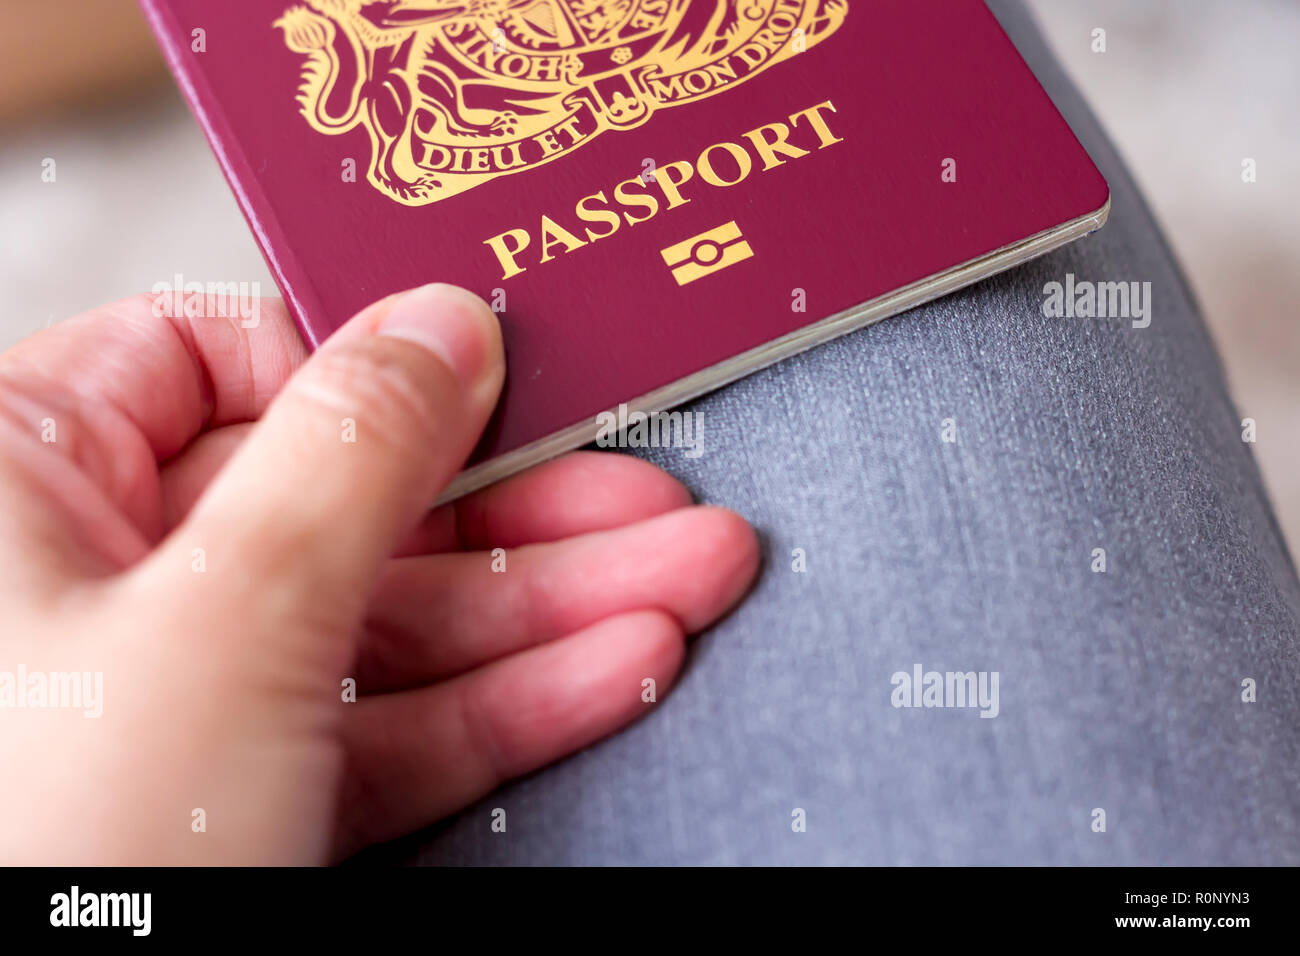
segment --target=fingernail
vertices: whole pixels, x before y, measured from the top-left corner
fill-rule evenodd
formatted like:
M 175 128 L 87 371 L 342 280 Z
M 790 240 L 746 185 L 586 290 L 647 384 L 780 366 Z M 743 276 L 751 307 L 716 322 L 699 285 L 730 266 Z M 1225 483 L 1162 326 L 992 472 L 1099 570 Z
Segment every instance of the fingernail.
M 416 343 L 434 353 L 452 370 L 467 389 L 476 386 L 484 374 L 498 334 L 496 318 L 483 300 L 467 290 L 443 283 L 435 283 L 412 290 L 399 297 L 376 330 L 378 334 L 399 338 Z

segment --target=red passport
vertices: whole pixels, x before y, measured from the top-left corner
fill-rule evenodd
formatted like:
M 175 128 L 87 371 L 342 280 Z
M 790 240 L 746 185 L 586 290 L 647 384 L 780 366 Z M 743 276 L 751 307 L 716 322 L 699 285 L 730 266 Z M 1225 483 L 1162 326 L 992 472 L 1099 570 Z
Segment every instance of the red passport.
M 981 0 L 454 0 L 142 0 L 172 68 L 225 170 L 304 337 L 314 347 L 353 314 L 379 297 L 434 280 L 476 290 L 500 314 L 509 362 L 504 397 L 479 447 L 448 498 L 593 439 L 620 405 L 620 420 L 680 403 L 765 365 L 1029 259 L 1102 226 L 1109 208 L 1108 186 Z

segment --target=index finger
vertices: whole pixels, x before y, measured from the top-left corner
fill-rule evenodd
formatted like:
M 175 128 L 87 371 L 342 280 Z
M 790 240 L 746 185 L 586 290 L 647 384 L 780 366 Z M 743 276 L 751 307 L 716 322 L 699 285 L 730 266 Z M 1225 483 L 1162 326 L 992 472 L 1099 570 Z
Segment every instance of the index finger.
M 254 299 L 241 310 L 208 296 L 201 305 L 171 301 L 169 296 L 142 295 L 91 310 L 30 337 L 0 355 L 0 383 L 37 402 L 48 395 L 51 405 L 113 410 L 140 434 L 159 461 L 173 456 L 207 427 L 256 420 L 295 369 L 305 361 L 308 351 L 283 303 L 277 299 Z M 90 413 L 78 416 L 84 439 L 107 444 L 121 435 L 103 435 L 105 417 Z

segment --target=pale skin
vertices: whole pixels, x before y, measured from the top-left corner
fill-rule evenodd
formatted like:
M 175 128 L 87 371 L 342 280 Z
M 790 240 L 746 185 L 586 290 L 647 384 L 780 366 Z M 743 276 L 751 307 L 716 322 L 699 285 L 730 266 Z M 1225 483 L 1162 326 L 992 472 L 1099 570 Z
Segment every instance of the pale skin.
M 310 358 L 281 303 L 264 299 L 256 329 L 233 319 L 157 315 L 148 296 L 108 306 L 44 330 L 0 357 L 0 672 L 103 672 L 102 717 L 72 709 L 0 708 L 0 861 L 45 864 L 325 863 L 425 826 L 481 798 L 504 781 L 560 759 L 661 706 L 683 662 L 687 636 L 710 625 L 742 598 L 759 566 L 755 535 L 741 517 L 692 503 L 685 488 L 666 474 L 629 456 L 577 452 L 432 512 L 429 505 L 466 459 L 495 404 L 505 375 L 499 324 L 480 299 L 450 286 L 433 286 L 381 301 L 360 313 Z M 505 549 L 506 572 L 492 571 L 493 548 Z M 344 702 L 346 679 L 356 680 L 357 702 Z M 355 421 L 356 442 L 345 441 L 344 419 Z

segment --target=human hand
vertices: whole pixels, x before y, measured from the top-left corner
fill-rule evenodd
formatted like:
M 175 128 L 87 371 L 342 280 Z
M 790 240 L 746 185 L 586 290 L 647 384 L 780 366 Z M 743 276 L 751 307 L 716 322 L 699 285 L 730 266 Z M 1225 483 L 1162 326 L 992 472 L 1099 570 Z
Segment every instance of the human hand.
M 377 302 L 346 325 L 310 359 L 281 303 L 263 300 L 256 329 L 230 319 L 167 317 L 146 296 L 102 308 L 44 331 L 0 356 L 0 799 L 0 859 L 13 864 L 323 863 L 427 825 L 517 776 L 583 747 L 647 711 L 641 681 L 653 677 L 660 699 L 682 663 L 685 640 L 739 601 L 758 567 L 755 537 L 743 520 L 721 509 L 692 507 L 684 487 L 647 463 L 616 454 L 572 454 L 432 512 L 427 507 L 468 456 L 496 401 L 504 373 L 499 327 L 480 299 L 449 286 L 433 286 Z M 78 707 L 36 708 L 34 679 L 55 696 L 87 691 Z M 504 574 L 492 571 L 493 548 L 506 549 Z M 357 701 L 344 702 L 346 679 L 356 679 Z

